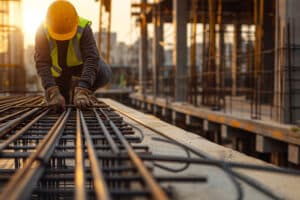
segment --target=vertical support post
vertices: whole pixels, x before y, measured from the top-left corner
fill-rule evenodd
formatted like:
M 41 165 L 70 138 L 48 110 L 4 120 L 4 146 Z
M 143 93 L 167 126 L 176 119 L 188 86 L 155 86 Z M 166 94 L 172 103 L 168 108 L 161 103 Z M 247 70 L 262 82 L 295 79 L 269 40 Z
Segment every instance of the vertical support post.
M 261 101 L 261 95 L 262 69 L 263 69 L 262 64 L 262 48 L 263 30 L 264 8 L 264 0 L 254 0 L 254 13 L 255 35 L 255 42 L 254 69 L 253 82 L 254 80 L 253 95 L 252 104 L 255 104 L 251 106 L 251 112 L 252 116 L 251 117 L 255 119 L 260 119 L 261 105 L 260 107 Z
M 112 0 L 109 0 L 107 7 L 108 6 L 107 10 L 108 12 L 108 18 L 107 33 L 107 43 L 106 56 L 106 60 L 107 64 L 110 64 L 110 57 L 111 41 L 111 19 L 112 13 L 111 13 L 112 11 L 111 6 Z
M 224 34 L 223 15 L 222 0 L 218 0 L 218 16 L 217 21 L 219 29 L 219 59 L 217 71 L 218 72 L 217 81 L 217 96 L 218 100 L 217 105 L 219 109 L 223 106 L 224 108 L 225 102 L 223 90 L 223 86 L 224 80 L 223 82 L 224 72 L 224 61 L 223 57 L 224 53 Z M 223 105 L 221 105 L 221 99 L 223 99 Z
M 209 85 L 209 103 L 211 106 L 215 106 L 216 104 L 216 64 L 215 60 L 216 56 L 216 33 L 215 29 L 216 21 L 216 15 L 215 11 L 216 6 L 215 4 L 215 0 L 209 0 L 209 58 L 208 63 L 209 81 L 208 79 Z
M 232 70 L 231 68 L 232 76 L 232 96 L 236 96 L 237 94 L 237 82 L 238 70 L 239 66 L 238 60 L 239 46 L 241 41 L 240 36 L 241 38 L 241 26 L 239 22 L 238 21 L 238 16 L 236 16 L 234 27 L 234 39 L 233 44 L 232 61 Z
M 140 34 L 140 39 L 139 58 L 139 84 L 141 88 L 140 92 L 143 94 L 145 93 L 147 77 L 148 58 L 147 51 L 148 48 L 147 41 L 148 34 L 147 33 L 146 8 L 147 0 L 141 0 L 142 5 L 141 7 Z
M 252 95 L 251 89 L 253 86 L 253 51 L 254 51 L 252 38 L 253 34 L 252 27 L 253 22 L 253 18 L 252 16 L 253 14 L 250 10 L 247 15 L 248 15 L 247 32 L 247 66 L 246 85 L 247 91 L 246 96 L 247 100 L 251 99 L 251 95 Z M 252 2 L 249 2 L 249 7 L 250 7 Z
M 202 49 L 202 65 L 201 69 L 202 73 L 201 79 L 202 79 L 201 83 L 202 91 L 202 102 L 200 102 L 204 105 L 207 105 L 207 86 L 208 88 L 207 79 L 208 81 L 207 72 L 207 65 L 208 61 L 207 56 L 207 47 L 206 43 L 207 37 L 207 26 L 206 22 L 207 22 L 206 12 L 204 11 L 201 15 L 201 21 L 203 25 L 202 29 L 203 35 L 202 42 L 203 40 Z M 205 8 L 205 1 L 202 1 L 201 5 L 203 9 Z
M 283 71 L 284 55 L 284 50 L 283 52 L 284 46 L 284 34 L 283 27 L 284 23 L 282 23 L 285 19 L 281 16 L 283 11 L 287 8 L 283 7 L 279 7 L 283 3 L 280 1 L 276 1 L 275 6 L 275 59 L 275 69 L 274 69 L 276 73 L 274 75 L 274 97 L 273 102 L 274 106 L 273 115 L 273 119 L 279 122 L 283 122 L 284 117 L 282 106 L 283 108 L 283 100 L 282 96 L 283 90 L 283 80 L 282 82 L 284 75 Z
M 197 17 L 198 19 L 197 12 L 198 0 L 193 0 L 192 3 L 192 22 L 193 20 L 191 27 L 191 41 L 190 60 L 190 86 L 189 88 L 190 92 L 189 97 L 190 103 L 195 104 L 196 104 L 197 96 L 197 77 L 196 64 L 197 40 Z
M 162 67 L 163 61 L 163 55 L 164 51 L 162 45 L 160 45 L 160 43 L 163 39 L 163 23 L 161 17 L 160 10 L 159 6 L 155 5 L 153 8 L 153 12 L 152 21 L 154 27 L 153 30 L 154 30 L 153 37 L 153 41 L 152 46 L 153 44 L 152 53 L 152 64 L 153 68 L 152 73 L 153 79 L 152 77 L 153 83 L 153 95 L 156 96 L 158 95 L 158 90 L 159 72 L 161 65 Z
M 103 7 L 103 2 L 104 4 L 103 0 L 100 0 L 99 3 L 99 25 L 98 40 L 98 49 L 100 57 L 102 54 L 102 45 L 101 47 L 102 43 L 102 23 Z
M 188 72 L 187 67 L 187 5 L 188 1 L 177 0 L 173 0 L 173 21 L 175 37 L 174 40 L 173 63 L 175 67 L 175 101 L 180 101 L 182 102 L 187 100 L 187 76 Z
M 262 91 L 261 98 L 262 103 L 267 104 L 271 104 L 272 102 L 273 97 L 274 79 L 274 68 L 275 58 L 273 49 L 275 48 L 275 1 L 273 0 L 264 0 L 264 9 L 263 11 L 264 15 L 262 21 L 263 19 L 263 29 L 262 54 L 262 87 L 261 85 Z

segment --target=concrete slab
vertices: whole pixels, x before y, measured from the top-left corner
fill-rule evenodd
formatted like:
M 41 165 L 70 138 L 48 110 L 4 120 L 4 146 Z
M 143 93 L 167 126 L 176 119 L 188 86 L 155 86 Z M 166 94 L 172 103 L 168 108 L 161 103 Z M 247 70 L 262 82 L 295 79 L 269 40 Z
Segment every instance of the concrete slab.
M 151 128 L 161 132 L 168 136 L 173 138 L 178 141 L 189 145 L 204 152 L 208 155 L 221 160 L 262 165 L 263 166 L 271 166 L 271 165 L 260 160 L 247 156 L 243 154 L 208 141 L 205 139 L 199 136 L 164 122 L 151 115 L 147 115 L 109 99 L 100 99 L 112 107 L 128 115 L 141 121 Z M 176 193 L 175 199 L 236 199 L 236 192 L 227 176 L 219 169 L 211 167 L 193 165 L 183 172 L 173 176 L 175 176 L 186 174 L 194 176 L 200 175 L 204 175 L 208 176 L 208 184 L 179 184 L 171 185 Z M 246 170 L 236 170 L 240 172 L 265 186 L 284 199 L 299 199 L 300 195 L 300 177 L 296 177 L 288 175 L 282 175 Z M 145 127 L 138 123 L 123 115 L 125 120 L 126 121 L 142 129 L 146 137 L 145 138 L 144 143 L 151 145 L 151 151 L 155 154 L 185 156 L 184 151 L 176 146 L 159 142 L 152 139 L 152 137 L 158 137 L 158 134 Z M 241 184 L 245 193 L 245 199 L 269 199 L 269 198 L 246 185 L 247 184 Z M 159 175 L 170 173 L 156 168 L 155 173 Z M 167 165 L 171 167 L 180 167 L 173 164 Z

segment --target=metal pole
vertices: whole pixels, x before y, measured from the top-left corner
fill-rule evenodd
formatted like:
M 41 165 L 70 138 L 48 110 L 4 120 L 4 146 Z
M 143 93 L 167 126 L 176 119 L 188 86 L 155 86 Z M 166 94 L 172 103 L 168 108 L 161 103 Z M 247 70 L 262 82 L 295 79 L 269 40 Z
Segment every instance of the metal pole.
M 202 94 L 201 92 L 202 98 L 202 104 L 205 105 L 207 104 L 207 79 L 208 81 L 207 74 L 207 56 L 206 58 L 207 52 L 207 47 L 206 43 L 207 33 L 206 26 L 207 28 L 206 21 L 206 11 L 202 12 L 201 19 L 203 26 L 202 30 L 203 34 L 203 38 L 202 53 L 202 78 L 201 82 L 202 86 Z M 205 6 L 205 1 L 202 1 L 202 7 L 204 10 Z
M 252 109 L 252 118 L 257 119 L 261 118 L 260 117 L 260 113 L 261 89 L 261 84 L 262 64 L 261 60 L 262 54 L 261 56 L 262 48 L 261 50 L 262 46 L 261 44 L 263 36 L 263 29 L 262 31 L 264 12 L 264 0 L 260 0 L 258 3 L 258 0 L 254 0 L 254 20 L 256 28 L 255 33 L 255 52 L 254 59 L 255 57 L 254 76 L 254 83 L 253 94 L 254 112 L 254 114 Z
M 216 107 L 219 109 L 225 105 L 221 105 L 221 98 L 223 98 L 223 102 L 224 104 L 225 100 L 223 96 L 223 84 L 224 66 L 224 61 L 223 57 L 224 53 L 224 31 L 222 11 L 222 0 L 218 0 L 218 16 L 217 21 L 219 28 L 219 63 L 217 71 L 217 103 Z
M 190 84 L 190 93 L 189 97 L 190 103 L 195 104 L 196 104 L 197 96 L 197 81 L 196 62 L 196 56 L 197 46 L 196 48 L 197 42 L 197 13 L 198 7 L 197 9 L 198 4 L 198 0 L 193 0 L 192 3 L 192 18 L 193 22 L 191 28 L 191 40 L 190 67 L 190 79 L 191 77 Z
M 294 114 L 293 116 L 294 111 L 292 110 L 293 108 L 293 93 L 292 76 L 292 66 L 291 43 L 291 35 L 290 24 L 288 21 L 287 26 L 287 58 L 288 76 L 288 85 L 289 91 L 288 89 L 289 105 L 289 117 L 290 123 L 294 123 Z
M 215 28 L 215 20 L 216 22 L 215 15 L 215 0 L 209 0 L 209 70 L 208 68 L 209 76 L 209 101 L 209 105 L 211 106 L 215 106 L 216 104 L 216 97 L 215 99 L 216 93 L 216 75 L 217 77 L 216 70 L 216 66 L 215 59 L 216 55 Z
M 145 94 L 147 77 L 148 59 L 148 51 L 147 36 L 148 38 L 147 30 L 146 11 L 147 0 L 141 0 L 141 6 L 140 25 L 140 46 L 139 51 L 140 49 L 139 56 L 139 80 L 142 94 Z
M 103 4 L 103 0 L 99 1 L 99 26 L 98 41 L 98 48 L 99 54 L 101 57 L 102 53 L 102 45 L 101 47 L 102 43 L 102 20 Z
M 109 0 L 108 13 L 108 18 L 107 33 L 107 45 L 106 56 L 106 60 L 107 64 L 110 64 L 110 58 L 111 42 L 111 18 L 112 8 L 111 10 L 112 5 L 110 4 L 112 4 L 112 0 Z
M 237 94 L 238 81 L 237 83 L 238 76 L 238 70 L 239 66 L 238 58 L 240 43 L 241 26 L 239 20 L 239 16 L 234 16 L 234 39 L 233 44 L 232 61 L 232 67 L 231 71 L 232 75 L 232 96 L 236 96 Z

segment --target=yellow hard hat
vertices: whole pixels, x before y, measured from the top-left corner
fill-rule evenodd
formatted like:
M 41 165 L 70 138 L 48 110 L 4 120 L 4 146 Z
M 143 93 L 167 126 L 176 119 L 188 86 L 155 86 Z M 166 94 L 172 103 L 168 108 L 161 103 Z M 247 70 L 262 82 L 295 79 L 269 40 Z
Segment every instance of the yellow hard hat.
M 64 40 L 68 40 L 72 39 L 75 35 L 77 31 L 78 21 L 78 15 L 74 6 L 69 2 L 65 0 L 57 0 L 51 4 L 48 9 L 45 24 L 48 30 L 49 34 L 53 39 L 62 41 Z

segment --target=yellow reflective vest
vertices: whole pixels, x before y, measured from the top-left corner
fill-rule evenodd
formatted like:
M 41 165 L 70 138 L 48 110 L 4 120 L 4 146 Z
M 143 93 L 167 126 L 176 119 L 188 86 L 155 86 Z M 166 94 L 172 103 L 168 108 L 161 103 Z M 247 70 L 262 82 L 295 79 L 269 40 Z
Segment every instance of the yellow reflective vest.
M 73 39 L 69 40 L 67 54 L 66 63 L 68 67 L 72 67 L 77 66 L 83 64 L 80 48 L 80 40 L 85 27 L 91 24 L 91 21 L 88 20 L 81 17 L 79 17 L 78 24 L 77 32 Z M 51 38 L 45 25 L 44 26 L 45 32 L 47 37 L 50 49 L 52 63 L 51 70 L 53 77 L 57 78 L 58 77 L 62 74 L 62 69 L 59 65 L 58 58 L 58 50 L 57 46 L 56 41 Z

